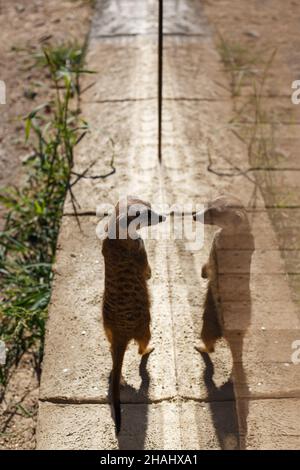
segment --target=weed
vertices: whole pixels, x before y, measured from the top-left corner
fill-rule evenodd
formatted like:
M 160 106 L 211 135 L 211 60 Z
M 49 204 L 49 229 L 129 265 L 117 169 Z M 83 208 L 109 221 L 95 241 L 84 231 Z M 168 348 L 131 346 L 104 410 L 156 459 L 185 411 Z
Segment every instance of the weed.
M 239 96 L 241 92 L 241 89 L 244 84 L 245 79 L 250 77 L 255 74 L 254 66 L 261 63 L 260 55 L 254 53 L 247 48 L 238 43 L 226 41 L 219 31 L 218 36 L 219 40 L 217 46 L 221 58 L 225 66 L 225 70 L 230 73 L 230 81 L 231 93 L 233 97 Z
M 77 109 L 79 109 L 79 102 L 81 93 L 80 86 L 80 76 L 84 73 L 96 73 L 93 71 L 83 70 L 83 64 L 86 47 L 86 42 L 83 47 L 76 43 L 71 43 L 69 42 L 56 45 L 49 45 L 45 46 L 42 52 L 35 53 L 33 56 L 35 60 L 35 66 L 50 68 L 50 74 L 55 83 L 55 89 L 59 88 L 60 79 L 68 80 L 67 88 L 70 94 L 70 98 L 76 96 L 78 100 Z
M 20 189 L 12 188 L 1 191 L 0 202 L 8 209 L 4 228 L 0 234 L 0 276 L 1 296 L 0 319 L 0 337 L 7 345 L 7 358 L 6 365 L 0 368 L 0 382 L 4 388 L 9 376 L 9 372 L 13 364 L 17 364 L 24 353 L 30 350 L 34 355 L 38 366 L 42 358 L 45 322 L 51 289 L 52 275 L 51 267 L 55 257 L 56 245 L 66 192 L 70 191 L 73 204 L 74 200 L 69 180 L 73 163 L 73 155 L 74 147 L 87 131 L 87 124 L 78 117 L 78 109 L 71 110 L 71 97 L 80 93 L 79 78 L 84 71 L 82 67 L 83 61 L 83 50 L 76 45 L 62 46 L 58 48 L 45 48 L 39 60 L 48 68 L 55 95 L 52 100 L 33 110 L 25 119 L 25 132 L 26 140 L 31 143 L 32 153 L 25 163 L 28 171 L 27 183 Z

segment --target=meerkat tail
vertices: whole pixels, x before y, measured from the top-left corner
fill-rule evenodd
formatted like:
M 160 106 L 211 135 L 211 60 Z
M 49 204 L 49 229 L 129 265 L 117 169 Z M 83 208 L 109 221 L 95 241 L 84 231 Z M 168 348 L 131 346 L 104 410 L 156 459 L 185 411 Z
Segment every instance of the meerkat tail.
M 112 348 L 113 365 L 112 376 L 112 399 L 115 417 L 116 434 L 119 434 L 121 427 L 121 414 L 120 395 L 120 391 L 121 373 L 123 361 L 124 356 L 126 348 L 126 344 L 115 344 Z

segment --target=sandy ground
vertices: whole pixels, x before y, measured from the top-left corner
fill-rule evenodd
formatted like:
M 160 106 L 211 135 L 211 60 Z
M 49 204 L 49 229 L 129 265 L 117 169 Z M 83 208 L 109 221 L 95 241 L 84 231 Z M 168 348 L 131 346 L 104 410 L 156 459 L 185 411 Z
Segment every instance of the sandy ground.
M 0 187 L 22 184 L 24 176 L 22 165 L 22 159 L 28 155 L 29 151 L 24 142 L 24 129 L 22 121 L 22 117 L 37 106 L 47 100 L 49 96 L 49 84 L 45 72 L 41 69 L 33 67 L 34 61 L 33 55 L 40 51 L 41 45 L 47 41 L 54 44 L 74 40 L 82 43 L 88 33 L 91 13 L 91 3 L 86 1 L 30 0 L 1 0 L 0 5 L 0 79 L 5 81 L 6 85 L 7 101 L 6 105 L 1 105 L 0 128 Z M 25 356 L 12 375 L 3 400 L 0 405 L 0 449 L 33 449 L 35 445 L 35 430 L 37 409 L 38 391 L 39 386 L 33 359 L 30 354 Z

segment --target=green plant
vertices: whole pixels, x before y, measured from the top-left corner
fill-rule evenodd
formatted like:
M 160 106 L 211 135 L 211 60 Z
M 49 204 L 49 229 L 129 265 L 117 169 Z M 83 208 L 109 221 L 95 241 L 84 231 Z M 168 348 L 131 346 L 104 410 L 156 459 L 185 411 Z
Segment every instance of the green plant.
M 94 73 L 94 72 L 83 69 L 84 58 L 86 47 L 86 42 L 82 48 L 77 42 L 73 43 L 68 42 L 63 44 L 45 46 L 42 52 L 34 53 L 35 65 L 49 69 L 50 67 L 50 72 L 52 79 L 56 82 L 55 85 L 57 89 L 57 82 L 59 82 L 61 78 L 67 78 L 69 82 L 68 85 L 69 93 L 72 98 L 76 94 L 78 101 L 78 108 L 81 91 L 80 88 L 80 77 L 82 73 Z
M 217 46 L 220 55 L 226 71 L 230 73 L 230 83 L 231 93 L 233 97 L 239 96 L 243 85 L 246 78 L 253 76 L 254 72 L 253 67 L 261 62 L 260 55 L 255 54 L 246 47 L 237 42 L 227 41 L 218 31 L 218 36 L 219 40 Z
M 79 78 L 83 72 L 83 51 L 76 46 L 67 48 L 63 46 L 59 49 L 43 49 L 43 60 L 49 71 L 51 82 L 55 91 L 53 99 L 32 111 L 25 119 L 25 132 L 26 140 L 31 143 L 32 153 L 25 163 L 28 173 L 27 183 L 20 189 L 12 188 L 0 192 L 0 201 L 7 209 L 5 227 L 0 233 L 0 279 L 1 295 L 0 318 L 0 339 L 4 341 L 8 349 L 6 365 L 0 368 L 0 383 L 4 386 L 7 380 L 11 366 L 19 361 L 23 354 L 29 350 L 35 355 L 37 363 L 41 362 L 47 309 L 51 293 L 52 271 L 51 267 L 55 258 L 56 244 L 66 194 L 69 190 L 74 205 L 74 200 L 70 182 L 70 178 L 74 157 L 74 147 L 87 131 L 87 123 L 78 117 L 78 109 L 71 110 L 71 97 L 80 93 Z

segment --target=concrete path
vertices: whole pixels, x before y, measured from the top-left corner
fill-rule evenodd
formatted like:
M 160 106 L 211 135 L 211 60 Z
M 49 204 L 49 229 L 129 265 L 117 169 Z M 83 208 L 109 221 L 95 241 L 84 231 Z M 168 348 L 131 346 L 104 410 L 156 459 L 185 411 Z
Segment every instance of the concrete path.
M 103 180 L 83 179 L 73 188 L 80 205 L 82 232 L 78 229 L 69 199 L 65 205 L 65 214 L 60 233 L 54 285 L 48 322 L 41 388 L 37 443 L 39 449 L 232 449 L 300 448 L 300 367 L 291 362 L 292 342 L 300 338 L 300 323 L 298 313 L 291 299 L 285 271 L 276 239 L 254 174 L 232 176 L 232 164 L 242 170 L 248 169 L 247 152 L 228 125 L 232 105 L 219 58 L 198 0 L 166 0 L 165 77 L 163 131 L 163 165 L 159 166 L 157 159 L 157 1 L 145 0 L 138 8 L 135 0 L 98 0 L 89 43 L 87 67 L 98 71 L 95 84 L 83 96 L 82 111 L 92 130 L 81 143 L 76 155 L 76 172 L 84 171 L 91 162 L 96 161 L 90 173 L 97 175 L 108 173 L 113 152 L 117 173 Z M 186 240 L 150 240 L 146 243 L 153 275 L 149 284 L 152 296 L 152 326 L 154 350 L 147 363 L 139 363 L 136 346 L 131 345 L 125 356 L 124 373 L 127 384 L 122 391 L 123 429 L 116 440 L 107 395 L 111 360 L 101 321 L 101 300 L 103 289 L 103 262 L 100 242 L 95 235 L 99 218 L 88 215 L 104 202 L 114 203 L 121 194 L 136 194 L 155 203 L 201 203 L 223 192 L 236 193 L 251 210 L 255 247 L 249 284 L 242 251 L 236 252 L 236 262 L 223 272 L 227 327 L 238 331 L 236 343 L 231 344 L 234 355 L 222 340 L 210 360 L 194 350 L 200 336 L 206 281 L 201 278 L 201 268 L 209 252 L 213 231 L 206 229 L 204 248 L 195 252 L 186 249 Z M 238 338 L 238 332 L 246 333 L 243 346 Z M 209 171 L 209 157 L 216 171 Z

